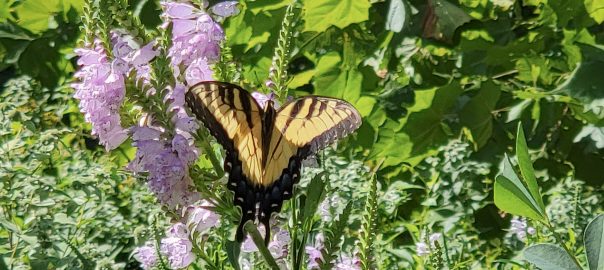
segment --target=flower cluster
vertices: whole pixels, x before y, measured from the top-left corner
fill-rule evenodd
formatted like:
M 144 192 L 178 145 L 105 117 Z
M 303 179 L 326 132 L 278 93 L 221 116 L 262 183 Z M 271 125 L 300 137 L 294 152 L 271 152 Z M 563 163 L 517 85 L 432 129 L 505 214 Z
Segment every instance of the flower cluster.
M 166 1 L 161 3 L 164 11 L 162 15 L 165 19 L 165 28 L 170 22 L 172 25 L 172 46 L 168 52 L 174 72 L 178 76 L 183 71 L 188 85 L 193 85 L 202 81 L 211 80 L 213 75 L 210 65 L 218 60 L 220 51 L 220 43 L 224 38 L 224 34 L 219 24 L 214 21 L 210 15 L 202 10 L 201 8 L 207 8 L 207 2 L 202 3 L 203 6 L 199 8 L 189 3 L 174 2 Z M 224 15 L 234 14 L 229 9 L 236 9 L 236 5 L 231 6 L 226 6 L 222 3 L 223 8 L 212 8 Z
M 535 228 L 532 227 L 528 225 L 527 221 L 525 218 L 513 217 L 511 221 L 510 231 L 512 235 L 516 235 L 517 238 L 522 241 L 525 241 L 527 237 L 527 233 L 529 235 L 534 235 L 536 232 Z
M 189 205 L 200 199 L 199 194 L 193 191 L 192 185 L 192 181 L 188 175 L 188 166 L 197 159 L 197 152 L 195 148 L 191 146 L 189 140 L 182 135 L 178 134 L 174 136 L 171 140 L 164 139 L 160 130 L 149 127 L 134 127 L 133 138 L 134 144 L 137 148 L 135 159 L 128 165 L 128 169 L 136 173 L 148 173 L 147 179 L 149 188 L 158 197 L 159 201 L 173 209 L 177 210 L 181 207 Z
M 272 240 L 268 243 L 268 248 L 271 254 L 279 265 L 286 266 L 286 261 L 288 253 L 288 246 L 291 239 L 288 231 L 284 230 L 277 226 L 273 223 L 271 226 L 271 230 Z M 258 248 L 257 247 L 249 234 L 242 244 L 242 251 L 246 253 L 257 252 Z M 253 269 L 253 267 L 247 259 L 243 258 L 241 263 L 243 269 L 248 268 Z M 264 238 L 265 227 L 261 223 L 258 227 L 260 233 Z
M 167 237 L 161 240 L 160 249 L 159 248 L 161 255 L 167 257 L 171 269 L 178 269 L 185 268 L 191 264 L 196 258 L 195 254 L 192 252 L 193 246 L 192 242 L 188 239 L 189 231 L 185 225 L 181 223 L 176 223 L 169 228 L 166 233 Z M 151 269 L 157 265 L 160 259 L 152 242 L 147 242 L 144 246 L 136 248 L 133 254 L 134 258 L 141 263 L 141 267 L 144 269 Z
M 79 56 L 78 63 L 80 69 L 74 75 L 78 82 L 71 85 L 76 90 L 74 97 L 80 101 L 79 108 L 85 116 L 85 120 L 92 124 L 92 134 L 98 136 L 100 143 L 105 146 L 106 150 L 111 150 L 116 148 L 128 138 L 128 130 L 121 126 L 119 111 L 125 96 L 125 78 L 132 69 L 142 69 L 158 54 L 153 48 L 153 43 L 140 47 L 133 39 L 127 40 L 123 34 L 113 31 L 111 40 L 113 55 L 108 55 L 101 42 L 97 39 L 91 44 L 87 44 L 82 48 L 76 49 L 75 53 Z
M 308 265 L 308 269 L 320 269 L 320 265 L 323 261 L 324 262 L 322 253 L 321 251 L 324 247 L 324 237 L 322 233 L 320 233 L 316 235 L 315 240 L 315 245 L 313 246 L 306 246 L 305 249 L 309 259 Z
M 186 208 L 186 212 L 188 229 L 192 230 L 202 233 L 204 233 L 211 228 L 218 226 L 220 217 L 219 215 L 209 209 L 213 205 L 206 200 L 201 200 L 201 202 L 196 205 L 192 205 Z

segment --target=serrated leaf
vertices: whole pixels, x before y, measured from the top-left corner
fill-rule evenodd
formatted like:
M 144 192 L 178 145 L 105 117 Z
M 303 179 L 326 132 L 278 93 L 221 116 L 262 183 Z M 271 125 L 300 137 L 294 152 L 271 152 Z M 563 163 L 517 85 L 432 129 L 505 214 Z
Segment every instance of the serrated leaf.
M 401 0 L 391 0 L 386 18 L 386 24 L 385 29 L 398 33 L 403 29 L 406 19 L 407 13 L 405 3 Z
M 542 270 L 580 270 L 574 262 L 570 255 L 560 247 L 552 244 L 539 244 L 528 247 L 524 250 L 523 254 L 526 260 L 533 264 L 537 267 Z
M 528 148 L 522 127 L 523 126 L 519 123 L 517 131 L 516 146 L 516 154 L 518 161 L 520 170 L 524 180 L 527 185 L 528 189 L 532 196 L 535 200 L 540 208 L 541 213 L 545 213 L 545 209 L 536 179 L 533 167 L 528 152 Z
M 366 21 L 369 17 L 369 9 L 371 5 L 368 0 L 328 0 L 324 1 L 306 0 L 304 3 L 305 12 L 304 10 L 305 31 L 323 32 L 331 26 L 335 26 L 342 29 L 351 24 Z
M 541 212 L 540 207 L 529 191 L 518 177 L 512 166 L 508 156 L 506 154 L 504 158 L 502 171 L 496 176 L 494 188 L 494 201 L 496 206 L 500 209 L 511 214 L 530 218 L 534 220 L 541 221 L 545 220 L 544 214 Z
M 604 269 L 604 215 L 600 214 L 587 225 L 584 236 L 584 243 L 588 262 L 590 270 L 600 270 Z

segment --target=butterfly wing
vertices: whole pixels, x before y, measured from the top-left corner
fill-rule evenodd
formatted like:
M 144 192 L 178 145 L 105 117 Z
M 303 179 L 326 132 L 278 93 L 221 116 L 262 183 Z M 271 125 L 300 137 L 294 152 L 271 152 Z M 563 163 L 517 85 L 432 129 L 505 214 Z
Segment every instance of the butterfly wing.
M 280 211 L 283 200 L 291 198 L 293 186 L 298 180 L 300 176 L 300 169 L 302 160 L 321 149 L 355 131 L 361 124 L 361 117 L 357 110 L 350 104 L 345 101 L 332 98 L 313 96 L 307 96 L 286 104 L 276 112 L 270 143 L 266 151 L 268 151 L 262 184 L 267 187 L 267 194 L 260 202 L 260 221 L 266 224 L 269 222 L 271 213 Z
M 256 194 L 255 183 L 261 181 L 262 174 L 261 161 L 262 116 L 263 112 L 260 107 L 247 91 L 235 85 L 221 82 L 202 82 L 189 89 L 185 97 L 187 105 L 196 116 L 205 126 L 223 147 L 226 153 L 224 169 L 228 174 L 228 188 L 234 191 L 234 204 L 242 207 L 242 218 L 236 236 L 239 241 L 243 241 L 243 225 L 248 220 L 253 220 L 256 215 Z

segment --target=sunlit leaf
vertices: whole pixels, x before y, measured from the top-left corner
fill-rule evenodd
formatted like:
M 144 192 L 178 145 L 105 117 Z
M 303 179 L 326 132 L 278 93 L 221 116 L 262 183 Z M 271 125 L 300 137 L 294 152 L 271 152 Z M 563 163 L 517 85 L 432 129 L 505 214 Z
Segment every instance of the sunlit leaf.
M 54 14 L 60 11 L 60 0 L 48 0 L 42 1 L 26 0 L 16 8 L 19 19 L 18 24 L 34 33 L 38 33 L 43 31 L 54 25 L 53 18 Z
M 590 17 L 594 19 L 597 23 L 601 24 L 604 20 L 604 2 L 599 0 L 584 0 L 585 7 Z
M 525 249 L 523 253 L 526 260 L 533 264 L 537 267 L 542 270 L 580 270 L 574 262 L 570 255 L 560 247 L 552 244 L 538 244 L 529 247 Z
M 494 189 L 494 201 L 496 206 L 500 209 L 511 214 L 522 216 L 541 221 L 545 220 L 545 218 L 538 203 L 532 196 L 529 190 L 524 185 L 517 175 L 513 168 L 508 156 L 506 155 L 503 161 L 503 166 L 502 170 L 496 177 Z
M 492 135 L 493 125 L 493 116 L 492 112 L 499 99 L 500 93 L 500 88 L 491 81 L 484 83 L 479 91 L 464 107 L 460 113 L 461 123 L 469 128 L 472 134 L 472 136 L 478 148 L 482 147 Z
M 304 6 L 305 10 L 304 15 L 305 26 L 304 30 L 309 31 L 322 32 L 331 26 L 335 26 L 342 29 L 351 24 L 361 22 L 368 20 L 370 4 L 368 0 L 328 0 L 324 1 L 308 0 L 304 0 Z
M 403 0 L 391 0 L 389 5 L 388 12 L 386 19 L 386 28 L 384 29 L 399 33 L 402 29 L 407 19 L 407 12 L 405 4 Z
M 527 186 L 532 198 L 536 201 L 541 211 L 541 213 L 545 213 L 545 209 L 536 179 L 535 174 L 530 157 L 528 152 L 528 148 L 522 127 L 520 122 L 517 129 L 516 148 L 516 154 L 518 161 L 518 163 L 522 177 Z

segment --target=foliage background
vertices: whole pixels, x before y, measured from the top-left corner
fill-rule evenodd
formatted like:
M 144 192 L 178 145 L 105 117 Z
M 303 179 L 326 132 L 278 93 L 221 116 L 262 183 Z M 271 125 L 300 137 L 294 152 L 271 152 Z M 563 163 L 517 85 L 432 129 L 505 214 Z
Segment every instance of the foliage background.
M 371 186 L 360 163 L 377 170 L 378 211 L 375 260 L 381 269 L 432 267 L 436 260 L 416 255 L 414 244 L 431 232 L 443 232 L 447 245 L 444 256 L 450 268 L 497 267 L 527 267 L 518 253 L 526 243 L 506 234 L 510 218 L 493 205 L 492 184 L 504 154 L 513 152 L 515 128 L 522 121 L 541 189 L 546 193 L 547 208 L 558 228 L 572 227 L 567 239 L 578 252 L 581 232 L 588 221 L 603 210 L 604 158 L 604 2 L 597 0 L 566 1 L 562 0 L 432 0 L 428 1 L 306 0 L 298 13 L 291 61 L 288 70 L 291 77 L 288 87 L 293 95 L 316 94 L 346 99 L 358 108 L 365 122 L 355 136 L 341 143 L 323 159 L 325 171 L 337 172 L 354 167 L 358 173 L 336 177 L 330 185 L 344 196 L 354 196 L 363 203 Z M 73 50 L 78 44 L 82 0 L 11 1 L 0 2 L 0 53 L 1 117 L 0 218 L 0 266 L 78 268 L 82 266 L 137 267 L 129 253 L 160 223 L 167 222 L 144 185 L 122 170 L 134 151 L 127 143 L 108 156 L 96 143 L 72 99 L 69 83 L 76 67 Z M 262 89 L 268 73 L 287 1 L 241 1 L 241 14 L 224 21 L 225 35 L 242 76 L 232 79 L 248 89 Z M 158 1 L 130 1 L 130 8 L 150 31 L 160 23 Z M 347 238 L 356 239 L 362 213 L 362 203 L 348 227 Z M 528 243 L 546 240 L 547 236 L 539 234 L 528 239 Z M 347 193 L 345 182 L 353 186 Z

